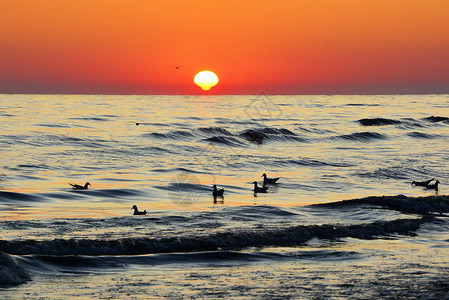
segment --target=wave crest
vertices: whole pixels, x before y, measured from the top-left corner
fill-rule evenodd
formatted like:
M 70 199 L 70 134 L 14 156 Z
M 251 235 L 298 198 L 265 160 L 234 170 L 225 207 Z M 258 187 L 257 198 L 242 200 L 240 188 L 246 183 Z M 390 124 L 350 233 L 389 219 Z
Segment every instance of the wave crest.
M 210 143 L 212 143 L 221 144 L 234 147 L 240 147 L 245 146 L 245 144 L 235 138 L 227 136 L 214 136 L 203 140 Z
M 306 140 L 298 136 L 290 130 L 283 128 L 280 129 L 267 127 L 266 128 L 250 129 L 245 130 L 238 135 L 250 142 L 258 144 L 262 144 L 266 141 L 291 141 L 306 142 Z
M 373 126 L 392 125 L 399 124 L 402 122 L 397 120 L 384 118 L 366 118 L 358 120 L 359 123 L 364 126 Z
M 363 239 L 370 239 L 382 237 L 388 237 L 394 234 L 411 235 L 429 218 L 401 219 L 390 221 L 379 221 L 371 223 L 352 225 L 303 225 L 277 228 L 273 229 L 255 229 L 236 231 L 228 231 L 209 234 L 201 236 L 178 236 L 159 238 L 127 238 L 114 240 L 64 239 L 58 239 L 43 241 L 32 240 L 14 241 L 0 241 L 0 250 L 11 254 L 22 255 L 29 255 L 33 254 L 44 255 L 134 255 L 158 253 L 191 252 L 222 250 L 238 250 L 253 247 L 267 247 L 271 246 L 290 247 L 302 245 L 313 238 L 324 239 L 336 239 L 348 237 Z
M 405 213 L 416 213 L 424 215 L 437 213 L 440 214 L 449 212 L 449 196 L 439 196 L 417 197 L 409 197 L 402 195 L 395 196 L 374 196 L 363 198 L 320 204 L 315 204 L 314 206 L 338 207 L 360 205 L 367 205 L 378 206 L 399 211 Z
M 386 139 L 388 138 L 384 135 L 379 133 L 373 132 L 356 132 L 358 133 L 354 133 L 346 135 L 341 135 L 337 137 L 342 139 L 356 141 L 364 141 L 379 140 Z
M 0 286 L 7 286 L 18 285 L 24 283 L 30 279 L 30 277 L 24 269 L 20 265 L 16 259 L 10 255 L 6 254 L 7 253 L 0 252 Z
M 449 118 L 447 117 L 434 116 L 430 116 L 430 117 L 423 118 L 423 120 L 424 120 L 435 123 L 438 122 L 443 122 L 441 121 L 448 122 L 449 122 Z

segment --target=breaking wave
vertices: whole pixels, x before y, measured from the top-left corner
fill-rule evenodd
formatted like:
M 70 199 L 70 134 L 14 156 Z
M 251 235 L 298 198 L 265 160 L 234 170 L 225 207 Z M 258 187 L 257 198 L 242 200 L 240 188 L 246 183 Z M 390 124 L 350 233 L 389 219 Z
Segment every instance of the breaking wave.
M 16 258 L 12 256 L 2 252 L 0 252 L 0 286 L 9 286 L 18 285 L 26 282 L 30 280 L 30 276 L 28 274 L 19 263 Z
M 203 235 L 194 235 L 157 238 L 126 238 L 111 240 L 74 239 L 57 239 L 41 241 L 37 240 L 0 241 L 0 250 L 10 254 L 19 255 L 29 255 L 33 254 L 42 255 L 136 255 L 158 253 L 191 252 L 225 250 L 239 250 L 252 247 L 268 247 L 272 246 L 285 247 L 299 246 L 314 238 L 331 240 L 349 237 L 363 239 L 371 239 L 385 237 L 389 237 L 393 235 L 413 235 L 423 222 L 426 222 L 430 218 L 419 218 L 401 219 L 390 221 L 378 221 L 364 224 L 348 225 L 333 224 L 329 225 L 306 225 L 292 226 L 270 229 L 254 229 L 220 232 Z

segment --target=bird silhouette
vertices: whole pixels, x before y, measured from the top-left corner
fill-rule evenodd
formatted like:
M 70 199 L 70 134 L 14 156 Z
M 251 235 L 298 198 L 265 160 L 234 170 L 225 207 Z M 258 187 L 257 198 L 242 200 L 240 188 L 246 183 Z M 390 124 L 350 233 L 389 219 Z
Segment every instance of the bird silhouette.
M 216 185 L 213 185 L 213 193 L 212 191 L 213 196 L 222 196 L 224 192 L 224 189 L 222 188 L 218 190 Z
M 432 189 L 436 191 L 438 191 L 438 185 L 440 184 L 439 180 L 436 180 L 435 184 L 428 184 L 426 187 L 426 189 Z
M 139 211 L 136 205 L 133 205 L 132 209 L 134 209 L 134 211 L 133 215 L 146 215 L 147 213 L 147 211 L 146 210 L 142 211 Z
M 78 190 L 87 190 L 89 185 L 90 186 L 92 185 L 88 182 L 86 182 L 84 186 L 76 184 L 69 183 L 69 185 L 71 185 L 73 189 Z
M 276 180 L 279 180 L 279 176 L 278 178 L 268 178 L 266 174 L 267 173 L 263 173 L 261 177 L 265 178 L 264 179 L 263 183 L 265 184 L 263 185 L 268 184 L 274 184 L 278 181 Z
M 426 181 L 416 182 L 418 181 L 412 181 L 411 185 L 418 186 L 423 186 L 425 187 L 429 185 L 432 180 L 434 180 L 434 178 L 431 179 Z
M 257 181 L 255 181 L 253 182 L 254 186 L 254 191 L 255 195 L 257 193 L 266 193 L 268 189 L 269 188 L 264 185 L 263 187 L 259 187 L 257 184 Z

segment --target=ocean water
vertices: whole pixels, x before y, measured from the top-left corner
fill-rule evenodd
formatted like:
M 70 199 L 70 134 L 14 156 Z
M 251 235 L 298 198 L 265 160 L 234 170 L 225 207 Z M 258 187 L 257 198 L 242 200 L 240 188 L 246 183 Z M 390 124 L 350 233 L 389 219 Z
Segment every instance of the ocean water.
M 0 95 L 0 299 L 124 298 L 163 299 L 234 299 L 440 299 L 449 298 L 449 197 L 446 192 L 449 176 L 449 95 L 317 96 L 275 96 L 263 94 L 252 96 L 172 96 Z M 269 184 L 267 193 L 253 194 L 253 181 L 262 186 L 262 173 L 279 178 L 278 184 Z M 411 186 L 411 182 L 432 179 L 442 182 L 438 191 Z M 84 184 L 91 182 L 89 190 L 73 190 L 68 183 Z M 213 184 L 225 189 L 223 197 L 212 197 Z M 132 205 L 149 213 L 141 216 L 133 216 Z

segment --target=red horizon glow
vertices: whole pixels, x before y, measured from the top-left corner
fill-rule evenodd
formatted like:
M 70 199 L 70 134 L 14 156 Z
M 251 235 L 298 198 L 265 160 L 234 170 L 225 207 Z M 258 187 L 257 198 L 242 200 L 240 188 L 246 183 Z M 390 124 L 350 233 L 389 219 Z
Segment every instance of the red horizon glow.
M 176 0 L 163 2 L 135 0 L 82 0 L 72 1 L 44 0 L 33 2 L 25 0 L 2 0 L 0 18 L 0 93 L 185 94 L 205 94 L 192 83 L 193 76 L 202 70 L 211 70 L 219 76 L 220 83 L 206 94 L 257 94 L 261 91 L 273 94 L 449 93 L 449 2 L 441 0 L 377 1 L 345 0 L 341 1 L 325 0 L 308 1 L 304 0 L 258 1 L 242 1 L 231 0 L 208 3 L 199 0 L 185 1 Z

